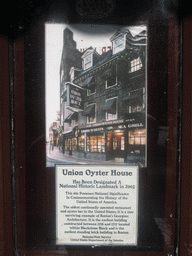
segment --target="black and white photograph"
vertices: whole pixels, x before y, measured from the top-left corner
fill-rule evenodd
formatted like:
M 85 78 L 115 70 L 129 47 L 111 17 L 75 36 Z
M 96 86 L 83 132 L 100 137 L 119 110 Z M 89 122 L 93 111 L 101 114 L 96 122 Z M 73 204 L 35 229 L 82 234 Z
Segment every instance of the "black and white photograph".
M 146 24 L 131 26 L 71 24 L 55 24 L 47 23 L 45 26 L 45 51 L 46 61 L 45 65 L 46 81 L 46 152 L 47 158 L 46 163 L 47 167 L 53 167 L 57 164 L 97 164 L 138 166 L 145 167 L 147 162 L 147 45 L 147 28 Z

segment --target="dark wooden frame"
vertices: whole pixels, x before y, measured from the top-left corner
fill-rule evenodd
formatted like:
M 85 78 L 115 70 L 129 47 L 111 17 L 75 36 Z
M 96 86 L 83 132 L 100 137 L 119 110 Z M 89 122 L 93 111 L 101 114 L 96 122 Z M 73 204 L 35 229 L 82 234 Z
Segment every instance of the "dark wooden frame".
M 192 16 L 190 15 L 183 19 L 183 32 L 182 36 L 183 48 L 183 91 L 182 128 L 182 153 L 181 158 L 182 162 L 181 183 L 181 202 L 180 209 L 181 213 L 180 232 L 180 255 L 191 255 L 192 253 L 191 247 L 192 241 L 191 223 L 192 221 L 192 204 L 191 195 L 192 189 L 191 185 L 192 179 L 192 171 L 191 167 L 192 153 L 191 149 L 192 147 L 191 137 L 192 127 L 191 123 L 192 119 L 192 107 L 191 103 L 192 97 L 192 90 L 191 86 L 192 80 L 192 62 L 191 64 L 192 56 Z
M 14 58 L 15 62 L 14 69 L 14 77 L 15 89 L 14 93 L 15 99 L 15 142 L 16 148 L 21 150 L 15 152 L 15 177 L 11 176 L 11 152 L 10 148 L 11 140 L 11 126 L 10 111 L 11 107 L 10 100 L 10 79 L 9 56 L 10 52 L 9 47 L 9 40 L 7 36 L 1 36 L 0 41 L 1 56 L 0 67 L 1 94 L 0 95 L 0 167 L 0 223 L 1 227 L 0 232 L 0 251 L 2 255 L 14 255 L 16 247 L 15 240 L 18 244 L 17 251 L 19 255 L 65 255 L 65 251 L 59 250 L 55 251 L 42 249 L 43 250 L 26 250 L 25 226 L 26 210 L 25 187 L 25 143 L 23 135 L 25 131 L 24 122 L 25 101 L 24 86 L 24 38 L 20 37 L 14 40 Z M 192 242 L 191 223 L 192 219 L 191 186 L 191 163 L 192 155 L 191 128 L 192 112 L 191 105 L 192 91 L 191 86 L 192 82 L 192 78 L 191 74 L 192 70 L 192 18 L 190 17 L 183 19 L 182 29 L 183 28 L 182 40 L 180 42 L 178 31 L 179 24 L 175 24 L 174 18 L 170 17 L 169 22 L 170 35 L 169 40 L 169 83 L 178 85 L 179 79 L 179 65 L 180 65 L 178 55 L 181 49 L 178 43 L 183 43 L 183 84 L 182 125 L 182 149 L 181 160 L 182 164 L 181 173 L 181 177 L 179 174 L 179 182 L 181 178 L 181 188 L 178 182 L 178 187 L 182 191 L 173 190 L 172 185 L 178 177 L 173 174 L 179 171 L 177 163 L 174 163 L 167 177 L 166 192 L 167 203 L 166 206 L 166 216 L 169 217 L 167 224 L 176 226 L 177 239 L 176 241 L 179 251 L 179 255 L 191 255 L 192 251 L 191 246 Z M 170 93 L 173 97 L 169 98 L 169 108 L 173 115 L 177 119 L 178 98 L 174 97 L 177 93 L 178 87 L 175 86 Z M 132 252 L 131 255 L 168 255 L 169 251 L 165 252 Z M 12 188 L 13 180 L 12 178 L 16 178 L 16 209 L 13 208 Z M 84 252 L 80 251 L 69 251 L 67 255 L 90 255 L 89 251 Z M 99 255 L 117 255 L 117 252 L 103 252 L 95 251 L 90 254 Z M 170 150 L 168 156 L 168 167 L 177 152 Z M 176 199 L 177 192 L 181 192 L 180 196 Z M 13 222 L 15 212 L 16 214 L 16 223 Z M 177 209 L 174 215 L 171 209 Z M 171 203 L 168 198 L 175 198 Z M 123 255 L 130 255 L 127 251 Z M 171 142 L 176 144 L 176 141 Z M 173 146 L 176 150 L 176 145 Z M 50 180 L 45 181 L 50 183 Z M 176 223 L 178 219 L 179 223 Z
M 0 38 L 0 54 L 1 58 L 0 65 L 0 82 L 1 80 L 0 93 L 1 97 L 0 102 L 0 210 L 0 255 L 12 255 L 13 251 L 13 241 L 12 237 L 13 231 L 12 198 L 11 175 L 11 159 L 10 142 L 11 144 L 10 132 L 11 128 L 10 123 L 10 101 L 9 94 L 10 96 L 9 81 L 9 44 L 8 37 L 1 35 Z

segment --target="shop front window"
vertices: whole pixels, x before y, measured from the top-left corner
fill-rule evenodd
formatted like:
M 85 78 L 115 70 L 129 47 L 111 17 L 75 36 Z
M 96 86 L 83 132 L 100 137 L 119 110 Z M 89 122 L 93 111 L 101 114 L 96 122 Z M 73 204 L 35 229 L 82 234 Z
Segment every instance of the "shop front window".
M 97 152 L 102 153 L 100 152 L 105 152 L 105 139 L 104 135 L 100 135 L 98 136 L 87 136 L 87 152 Z
M 77 151 L 77 138 L 72 138 L 72 149 L 73 151 Z
M 135 129 L 137 130 L 129 131 L 129 144 L 132 145 L 145 145 L 146 143 L 146 129 Z
M 105 152 L 105 137 L 103 136 L 98 136 L 98 152 Z
M 67 141 L 69 141 L 69 150 L 72 150 L 72 139 L 71 138 Z
M 89 136 L 91 137 L 87 137 L 87 151 L 90 152 L 97 152 L 97 136 Z
M 83 135 L 79 137 L 78 140 L 78 147 L 80 152 L 83 152 L 84 150 L 84 137 L 85 139 L 84 135 Z
M 72 139 L 70 138 L 66 139 L 65 140 L 65 150 L 72 150 Z
M 68 144 L 69 146 L 68 139 L 65 139 L 65 150 L 68 150 L 69 147 Z

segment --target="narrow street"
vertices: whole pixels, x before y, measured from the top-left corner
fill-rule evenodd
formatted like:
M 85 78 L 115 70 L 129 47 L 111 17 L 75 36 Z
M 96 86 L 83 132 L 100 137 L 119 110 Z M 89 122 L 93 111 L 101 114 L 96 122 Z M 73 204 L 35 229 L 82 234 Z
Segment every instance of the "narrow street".
M 53 150 L 50 150 L 50 147 L 47 143 L 47 167 L 54 167 L 56 163 L 57 164 L 91 164 L 114 165 L 123 165 L 125 164 L 121 162 L 107 161 L 103 161 L 87 159 L 83 159 L 77 158 L 73 156 L 70 156 L 59 151 L 60 150 L 56 147 L 53 148 Z

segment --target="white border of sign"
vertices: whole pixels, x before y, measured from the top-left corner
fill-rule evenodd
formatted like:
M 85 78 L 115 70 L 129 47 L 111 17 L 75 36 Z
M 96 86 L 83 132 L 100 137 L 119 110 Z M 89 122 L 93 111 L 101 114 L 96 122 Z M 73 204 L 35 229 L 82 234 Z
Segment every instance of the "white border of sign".
M 138 202 L 139 180 L 139 167 L 133 166 L 128 167 L 122 166 L 106 166 L 84 165 L 56 165 L 55 171 L 56 199 L 56 245 L 101 246 L 136 246 L 138 235 Z

